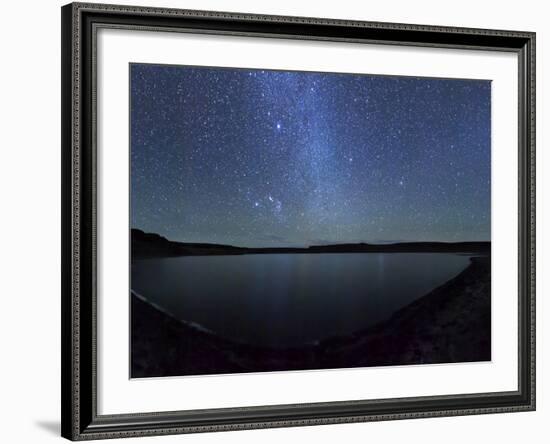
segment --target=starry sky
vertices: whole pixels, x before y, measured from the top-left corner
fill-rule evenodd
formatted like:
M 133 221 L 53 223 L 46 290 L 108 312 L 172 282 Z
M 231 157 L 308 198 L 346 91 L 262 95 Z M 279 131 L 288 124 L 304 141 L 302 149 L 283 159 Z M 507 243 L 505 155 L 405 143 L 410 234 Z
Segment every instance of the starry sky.
M 491 81 L 405 77 L 140 64 L 130 64 L 131 159 L 131 226 L 178 241 L 218 243 L 252 247 L 273 246 L 300 246 L 354 242 L 383 243 L 405 241 L 467 241 L 490 240 Z

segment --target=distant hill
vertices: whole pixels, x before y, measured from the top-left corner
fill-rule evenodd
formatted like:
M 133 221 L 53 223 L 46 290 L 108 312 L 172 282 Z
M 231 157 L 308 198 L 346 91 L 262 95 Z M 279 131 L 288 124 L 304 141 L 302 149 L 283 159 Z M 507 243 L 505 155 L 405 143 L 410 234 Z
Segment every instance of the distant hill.
M 491 242 L 457 242 L 453 243 L 441 242 L 405 242 L 385 244 L 352 243 L 328 245 L 318 245 L 301 248 L 276 247 L 272 248 L 256 248 L 238 247 L 230 245 L 202 243 L 186 243 L 171 241 L 155 233 L 147 233 L 135 228 L 131 230 L 131 240 L 132 258 L 165 257 L 178 256 L 260 254 L 303 253 L 384 253 L 416 252 L 481 253 L 490 253 Z
M 131 239 L 132 257 L 156 257 L 173 256 L 196 255 L 235 254 L 241 254 L 245 253 L 246 248 L 235 247 L 228 245 L 224 245 L 201 243 L 184 243 L 171 241 L 155 233 L 146 233 L 138 229 L 131 229 Z

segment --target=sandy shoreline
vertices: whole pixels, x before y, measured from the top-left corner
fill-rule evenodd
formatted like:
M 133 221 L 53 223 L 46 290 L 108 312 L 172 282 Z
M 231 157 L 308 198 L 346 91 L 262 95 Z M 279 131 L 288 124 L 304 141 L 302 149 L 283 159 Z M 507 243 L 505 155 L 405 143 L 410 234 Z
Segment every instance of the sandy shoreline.
M 133 293 L 131 299 L 131 346 L 132 350 L 131 373 L 133 378 L 146 377 L 316 369 L 393 365 L 487 361 L 491 359 L 490 256 L 480 256 L 471 259 L 470 265 L 458 275 L 441 286 L 396 312 L 386 321 L 351 335 L 325 339 L 313 345 L 282 349 L 246 345 L 229 341 L 195 326 L 178 321 Z

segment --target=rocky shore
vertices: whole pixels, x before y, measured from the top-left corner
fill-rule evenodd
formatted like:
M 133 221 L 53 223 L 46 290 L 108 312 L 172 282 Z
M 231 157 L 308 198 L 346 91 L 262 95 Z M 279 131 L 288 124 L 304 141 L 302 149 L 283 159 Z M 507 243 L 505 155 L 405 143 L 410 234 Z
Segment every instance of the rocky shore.
M 179 321 L 135 294 L 131 294 L 131 374 L 132 378 L 166 376 L 338 368 L 485 361 L 491 360 L 491 325 L 490 256 L 482 255 L 472 258 L 469 266 L 455 277 L 426 295 L 394 313 L 389 319 L 377 325 L 350 335 L 325 339 L 313 345 L 281 349 L 254 346 L 228 341 L 195 325 Z

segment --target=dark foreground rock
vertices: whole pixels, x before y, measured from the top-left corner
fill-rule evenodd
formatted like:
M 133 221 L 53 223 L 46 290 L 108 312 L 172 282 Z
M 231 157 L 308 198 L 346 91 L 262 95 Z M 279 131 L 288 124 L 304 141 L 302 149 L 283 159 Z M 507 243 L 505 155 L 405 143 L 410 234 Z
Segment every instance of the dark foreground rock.
M 283 349 L 252 346 L 229 341 L 194 326 L 183 323 L 173 318 L 134 294 L 131 299 L 131 374 L 133 378 L 165 376 L 338 368 L 417 364 L 486 361 L 491 359 L 491 324 L 490 257 L 484 256 L 471 259 L 471 264 L 457 276 L 428 294 L 398 311 L 389 319 L 377 325 L 350 335 L 323 340 L 314 345 Z

